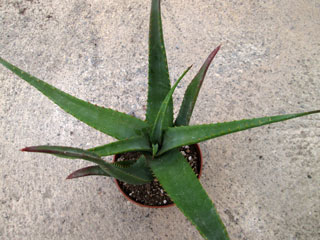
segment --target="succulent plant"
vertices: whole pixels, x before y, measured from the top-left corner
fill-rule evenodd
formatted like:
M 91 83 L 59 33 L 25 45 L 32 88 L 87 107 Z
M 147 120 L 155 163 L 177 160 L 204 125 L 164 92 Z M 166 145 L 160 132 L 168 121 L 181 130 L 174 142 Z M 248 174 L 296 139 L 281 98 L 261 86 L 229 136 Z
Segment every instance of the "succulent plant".
M 78 170 L 68 177 L 72 178 L 93 175 L 109 176 L 130 184 L 146 184 L 156 178 L 176 205 L 195 226 L 203 237 L 207 239 L 229 239 L 227 232 L 212 202 L 189 165 L 178 149 L 182 146 L 193 144 L 224 135 L 260 126 L 320 112 L 320 110 L 298 113 L 219 123 L 188 126 L 202 84 L 209 66 L 219 50 L 220 46 L 213 50 L 187 88 L 179 113 L 175 121 L 173 115 L 173 107 L 172 94 L 180 81 L 192 67 L 190 67 L 181 75 L 174 85 L 170 88 L 170 82 L 162 30 L 160 6 L 160 0 L 152 0 L 150 22 L 149 47 L 148 97 L 147 104 L 146 119 L 142 120 L 124 113 L 92 104 L 76 98 L 52 86 L 22 70 L 1 58 L 0 63 L 8 69 L 37 89 L 65 111 L 86 124 L 118 140 L 108 144 L 89 149 L 83 149 L 60 146 L 37 146 L 25 148 L 21 151 L 47 153 L 66 158 L 88 160 L 96 165 Z M 108 163 L 101 157 L 133 151 L 137 151 L 143 153 L 137 161 L 126 161 L 114 163 Z

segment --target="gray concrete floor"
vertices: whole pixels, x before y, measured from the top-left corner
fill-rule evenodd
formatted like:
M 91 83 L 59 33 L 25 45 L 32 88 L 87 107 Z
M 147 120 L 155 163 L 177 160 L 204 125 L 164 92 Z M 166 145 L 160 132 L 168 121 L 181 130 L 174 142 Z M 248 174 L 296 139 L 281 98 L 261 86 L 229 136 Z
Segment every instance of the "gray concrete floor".
M 185 88 L 210 51 L 221 43 L 222 48 L 209 71 L 201 92 L 192 120 L 192 124 L 207 123 L 319 109 L 320 97 L 320 6 L 318 0 L 286 0 L 256 1 L 164 0 L 162 6 L 163 23 L 171 79 L 175 80 L 191 63 L 195 65 L 175 93 L 175 107 L 179 106 Z M 65 145 L 86 148 L 113 141 L 112 139 L 92 129 L 65 113 L 34 89 L 0 66 L 0 234 L 1 239 L 174 239 L 201 239 L 200 235 L 175 207 L 159 210 L 141 208 L 131 205 L 120 194 L 111 180 L 101 177 L 93 177 L 70 181 L 64 179 L 70 172 L 86 165 L 86 162 L 60 159 L 46 155 L 22 153 L 18 150 L 26 146 L 42 144 Z M 61 1 L 32 0 L 26 1 L 0 0 L 0 56 L 25 70 L 67 92 L 80 98 L 143 118 L 145 112 L 147 83 L 147 44 L 150 1 L 128 0 L 80 0 Z M 232 239 L 265 240 L 320 240 L 320 140 L 320 114 L 221 137 L 201 144 L 205 160 L 202 182 L 205 188 L 214 201 Z

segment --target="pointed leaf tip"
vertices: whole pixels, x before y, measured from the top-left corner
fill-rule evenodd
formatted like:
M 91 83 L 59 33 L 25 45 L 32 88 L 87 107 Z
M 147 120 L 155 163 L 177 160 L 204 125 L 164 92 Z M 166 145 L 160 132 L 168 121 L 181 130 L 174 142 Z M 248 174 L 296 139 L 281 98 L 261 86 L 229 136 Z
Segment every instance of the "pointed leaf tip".
M 66 177 L 66 181 L 67 180 L 73 179 L 78 177 L 73 175 L 75 174 L 72 173 Z
M 171 98 L 172 100 L 172 95 L 175 89 L 181 80 L 187 73 L 190 69 L 191 69 L 192 65 L 188 67 L 179 78 L 174 85 L 170 90 L 162 103 L 160 107 L 159 111 L 155 120 L 154 125 L 152 129 L 150 138 L 151 138 L 152 143 L 156 143 L 161 144 L 162 132 L 164 128 L 165 130 L 165 120 L 167 108 L 170 101 Z
M 20 151 L 27 152 L 44 152 L 44 150 L 40 149 L 39 150 L 37 146 L 30 146 L 32 147 L 27 147 L 20 149 Z M 50 153 L 47 151 L 46 151 L 46 152 Z
M 137 118 L 131 116 L 127 114 L 116 111 L 109 108 L 100 107 L 72 96 L 37 78 L 6 61 L 0 57 L 0 63 L 5 67 L 34 87 L 43 94 L 65 111 L 86 124 L 108 135 L 116 138 L 120 140 L 143 135 L 145 130 L 149 127 L 147 123 Z M 105 121 L 98 121 L 103 118 Z
M 91 166 L 79 169 L 73 172 L 67 176 L 66 180 L 83 177 L 90 176 L 111 176 L 108 174 L 99 167 L 100 166 L 94 165 L 96 166 Z
M 159 156 L 164 153 L 170 150 L 181 146 L 188 145 L 211 139 L 225 135 L 233 133 L 242 131 L 248 129 L 283 121 L 313 114 L 320 113 L 320 110 L 316 110 L 314 111 L 297 113 L 293 114 L 289 114 L 270 116 L 258 118 L 246 119 L 235 121 L 220 123 L 198 125 L 188 126 L 184 126 L 169 128 L 164 132 L 163 137 L 163 144 L 160 150 L 157 155 Z
M 170 81 L 164 41 L 162 28 L 161 13 L 161 8 L 159 0 L 152 0 L 151 7 L 150 21 L 149 36 L 149 50 L 148 93 L 147 107 L 146 116 L 146 121 L 150 124 L 151 128 L 154 124 L 159 110 L 161 105 L 167 94 L 170 90 Z M 165 121 L 165 128 L 172 126 L 173 122 L 173 104 L 171 99 L 168 105 Z
M 212 61 L 215 57 L 219 51 L 221 47 L 221 45 L 220 45 L 217 47 L 210 53 L 202 67 L 202 69 L 200 71 L 204 69 L 205 71 L 206 72 L 208 68 Z M 205 73 L 204 74 L 205 76 Z
M 180 152 L 176 149 L 175 149 L 155 159 L 149 159 L 151 169 L 161 185 L 184 215 L 195 225 L 204 239 L 217 240 L 229 240 L 228 234 L 222 221 L 218 214 L 217 210 L 194 173 L 191 167 Z
M 212 51 L 207 58 L 203 64 L 199 71 L 188 86 L 188 87 L 185 93 L 183 101 L 180 108 L 179 113 L 175 122 L 176 127 L 177 126 L 185 126 L 189 125 L 189 124 L 195 104 L 197 100 L 198 95 L 205 77 L 207 71 L 211 63 L 218 52 L 221 46 L 220 44 L 219 46 Z

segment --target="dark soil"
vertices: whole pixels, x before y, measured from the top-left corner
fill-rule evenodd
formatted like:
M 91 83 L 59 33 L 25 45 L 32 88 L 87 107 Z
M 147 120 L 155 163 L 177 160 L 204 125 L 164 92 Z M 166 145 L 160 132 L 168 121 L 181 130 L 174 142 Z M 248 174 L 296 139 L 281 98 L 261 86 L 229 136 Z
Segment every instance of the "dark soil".
M 163 206 L 172 204 L 173 202 L 166 193 L 160 185 L 157 179 L 154 179 L 153 181 L 147 184 L 141 185 L 134 185 L 130 184 L 117 180 L 120 187 L 127 196 L 136 202 L 144 205 L 153 206 Z M 187 160 L 196 174 L 199 179 L 199 174 L 201 165 L 200 154 L 195 144 L 190 146 L 185 146 L 180 148 L 181 152 Z M 137 160 L 141 154 L 136 152 L 131 152 L 127 153 L 116 155 L 116 161 L 133 160 Z

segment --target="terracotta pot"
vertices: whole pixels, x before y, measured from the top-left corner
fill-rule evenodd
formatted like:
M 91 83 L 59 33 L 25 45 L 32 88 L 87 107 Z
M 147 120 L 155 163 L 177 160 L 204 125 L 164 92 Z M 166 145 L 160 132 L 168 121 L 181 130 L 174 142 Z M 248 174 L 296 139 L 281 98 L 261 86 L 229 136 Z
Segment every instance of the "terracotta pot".
M 137 202 L 129 196 L 124 192 L 119 184 L 119 181 L 116 179 L 114 179 L 115 182 L 117 187 L 119 190 L 127 200 L 141 207 L 156 208 L 164 208 L 174 206 L 175 204 L 173 203 L 165 205 L 157 206 L 144 205 L 144 204 Z M 198 160 L 200 160 L 200 167 L 199 169 L 198 180 L 201 176 L 202 172 L 203 162 L 202 153 L 200 148 L 198 144 L 194 144 L 195 147 L 198 154 Z M 116 162 L 116 160 L 121 154 L 117 155 L 114 155 L 113 162 Z

